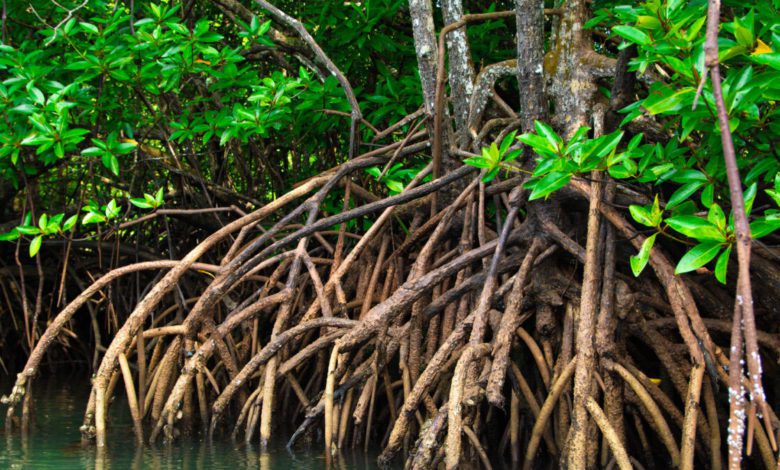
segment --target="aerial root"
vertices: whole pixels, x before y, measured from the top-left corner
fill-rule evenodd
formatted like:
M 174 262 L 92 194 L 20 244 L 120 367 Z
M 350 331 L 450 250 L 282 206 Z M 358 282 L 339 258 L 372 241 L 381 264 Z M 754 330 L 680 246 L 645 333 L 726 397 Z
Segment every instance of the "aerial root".
M 650 262 L 658 281 L 645 288 L 615 268 L 616 239 L 623 237 L 641 245 L 642 238 L 609 204 L 592 204 L 590 215 L 600 223 L 574 231 L 564 219 L 524 213 L 518 185 L 484 185 L 468 166 L 425 183 L 426 170 L 400 194 L 353 207 L 351 182 L 357 170 L 388 161 L 401 147 L 395 146 L 379 156 L 361 156 L 302 185 L 276 201 L 223 227 L 178 261 L 149 261 L 117 268 L 92 283 L 62 310 L 42 335 L 6 401 L 10 405 L 7 422 L 11 424 L 47 352 L 82 308 L 111 284 L 121 284 L 126 275 L 148 271 L 166 272 L 152 283 L 106 349 L 95 378 L 82 429 L 85 437 L 105 446 L 113 398 L 125 390 L 137 440 L 173 440 L 197 424 L 214 438 L 222 432 L 265 444 L 289 424 L 297 425 L 288 442 L 291 449 L 305 441 L 336 458 L 345 447 L 381 446 L 380 463 L 389 464 L 405 448 L 410 468 L 489 466 L 505 458 L 530 470 L 538 461 L 557 462 L 566 457 L 574 468 L 601 452 L 601 466 L 627 468 L 649 458 L 689 469 L 700 463 L 715 469 L 722 467 L 720 420 L 728 408 L 716 388 L 727 382 L 726 358 L 709 331 L 720 341 L 729 324 L 701 316 L 686 281 L 676 276 L 664 254 L 653 252 Z M 777 465 L 771 440 L 762 426 L 755 426 L 752 433 L 763 465 Z M 431 195 L 455 183 L 463 190 L 428 217 Z M 572 182 L 573 192 L 589 202 L 603 196 L 596 183 Z M 319 216 L 327 195 L 336 195 L 346 210 L 335 216 Z M 756 333 L 762 354 L 777 354 L 780 347 L 771 335 Z M 200 295 L 179 300 L 175 285 L 184 282 L 198 287 Z M 659 387 L 648 366 L 658 364 L 670 386 Z M 353 221 L 369 215 L 376 216 L 369 229 L 357 232 Z M 584 429 L 583 451 L 573 452 L 572 437 Z M 396 223 L 402 215 L 417 221 L 403 229 Z M 637 338 L 646 349 L 627 348 L 629 338 Z M 584 260 L 586 277 L 578 276 L 575 261 Z M 642 301 L 652 291 L 665 292 L 666 297 Z M 492 225 L 486 207 L 496 212 L 501 224 Z M 646 455 L 656 439 L 665 450 Z M 680 339 L 667 333 L 676 324 Z M 276 221 L 260 231 L 261 220 Z

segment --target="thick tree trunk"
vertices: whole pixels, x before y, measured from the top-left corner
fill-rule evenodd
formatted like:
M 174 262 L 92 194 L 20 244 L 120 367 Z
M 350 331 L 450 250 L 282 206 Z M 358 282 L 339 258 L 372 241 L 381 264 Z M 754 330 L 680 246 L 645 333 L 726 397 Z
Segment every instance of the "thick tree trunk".
M 534 127 L 534 120 L 544 118 L 547 113 L 544 91 L 544 0 L 515 0 L 517 33 L 517 71 L 520 96 L 520 115 L 523 132 L 531 132 Z
M 422 88 L 425 112 L 431 124 L 435 110 L 436 78 L 437 45 L 431 0 L 409 0 L 409 6 L 412 23 L 413 35 L 421 84 Z M 432 125 L 428 128 L 432 129 Z
M 469 137 L 467 124 L 468 122 L 469 104 L 474 82 L 474 73 L 469 42 L 464 28 L 460 28 L 448 34 L 446 39 L 449 69 L 449 79 L 456 129 L 458 147 L 465 149 L 468 145 Z M 449 25 L 458 21 L 462 18 L 463 14 L 462 0 L 442 0 L 442 8 L 445 24 Z

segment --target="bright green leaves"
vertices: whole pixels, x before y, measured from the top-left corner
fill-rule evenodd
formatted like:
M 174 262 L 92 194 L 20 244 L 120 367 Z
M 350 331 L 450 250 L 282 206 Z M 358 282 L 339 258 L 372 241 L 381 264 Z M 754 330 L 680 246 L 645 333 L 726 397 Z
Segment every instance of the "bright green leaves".
M 566 185 L 573 178 L 571 173 L 552 171 L 534 183 L 532 187 L 533 189 L 529 197 L 529 200 L 534 200 L 546 197 L 556 190 L 561 188 Z
M 23 236 L 29 236 L 33 237 L 30 243 L 29 250 L 30 257 L 34 257 L 39 251 L 44 237 L 63 236 L 75 228 L 79 220 L 79 213 L 73 214 L 65 220 L 63 212 L 50 217 L 45 213 L 40 216 L 37 225 L 32 224 L 32 215 L 28 212 L 23 223 L 6 233 L 0 235 L 0 241 L 14 241 Z M 95 201 L 91 200 L 81 208 L 80 212 L 85 212 L 81 222 L 86 226 L 107 222 L 118 218 L 122 210 L 116 199 L 111 199 L 106 205 L 100 205 Z M 164 188 L 160 188 L 154 195 L 146 193 L 143 198 L 130 198 L 130 204 L 142 209 L 155 209 L 163 205 Z
M 634 220 L 647 227 L 658 228 L 662 220 L 663 212 L 660 208 L 658 197 L 656 196 L 652 205 L 646 206 L 630 205 L 629 208 L 630 213 Z
M 252 137 L 268 137 L 271 131 L 287 128 L 292 124 L 295 110 L 293 99 L 310 85 L 310 79 L 302 68 L 299 77 L 290 77 L 280 72 L 274 72 L 269 76 L 264 77 L 251 86 L 252 91 L 244 103 L 234 103 L 231 113 L 219 113 L 215 119 L 206 119 L 198 115 L 190 126 L 180 125 L 181 130 L 175 135 L 180 139 L 184 137 L 193 138 L 198 134 L 204 133 L 204 143 L 213 135 L 220 136 L 220 145 L 224 146 L 233 138 L 245 143 Z M 335 81 L 332 77 L 328 79 Z
M 651 115 L 671 113 L 679 111 L 684 108 L 691 107 L 697 90 L 692 86 L 675 89 L 661 85 L 657 85 L 651 88 L 651 92 L 647 98 L 643 101 L 643 106 Z
M 630 26 L 625 25 L 621 25 L 613 28 L 614 33 L 633 43 L 645 46 L 649 45 L 652 42 L 648 34 L 637 28 Z
M 630 257 L 630 266 L 634 275 L 638 277 L 644 269 L 649 259 L 651 250 L 655 242 L 657 234 L 653 234 L 644 241 L 638 254 Z
M 754 221 L 750 223 L 751 237 L 757 239 L 765 236 L 779 229 L 780 229 L 780 218 L 763 218 Z
M 660 229 L 663 213 L 659 205 L 658 197 L 656 196 L 652 205 L 648 206 L 630 205 L 629 210 L 631 215 L 634 220 L 643 225 L 651 228 Z M 638 276 L 644 269 L 649 259 L 651 250 L 655 242 L 656 237 L 659 233 L 655 233 L 647 238 L 643 243 L 638 254 L 630 257 L 630 265 L 634 276 Z
M 727 224 L 726 216 L 718 204 L 712 204 L 706 218 L 690 215 L 682 215 L 669 218 L 665 220 L 666 225 L 679 233 L 698 242 L 696 246 L 687 252 L 679 261 L 674 272 L 680 274 L 696 270 L 704 266 L 716 257 L 725 246 L 726 249 L 718 260 L 715 271 L 718 281 L 725 284 L 728 259 L 734 239 L 732 226 Z
M 766 194 L 770 196 L 778 207 L 780 207 L 780 173 L 775 175 L 774 182 L 774 188 L 772 189 L 765 190 Z
M 83 211 L 86 213 L 82 220 L 82 225 L 88 225 L 102 223 L 117 218 L 121 211 L 120 207 L 117 204 L 115 199 L 111 199 L 108 204 L 100 206 L 96 201 L 91 201 L 83 207 Z
M 13 228 L 8 232 L 1 234 L 0 235 L 0 241 L 14 241 L 18 239 L 20 235 L 20 234 L 17 228 Z
M 44 213 L 40 217 L 36 226 L 32 222 L 32 215 L 29 211 L 25 216 L 23 224 L 14 228 L 8 232 L 0 235 L 0 241 L 14 241 L 23 236 L 29 236 L 33 237 L 30 243 L 28 252 L 30 257 L 34 257 L 39 252 L 44 237 L 55 235 L 61 235 L 65 232 L 69 231 L 75 224 L 77 220 L 77 215 L 69 217 L 63 224 L 64 214 L 60 213 L 50 217 Z
M 726 284 L 727 276 L 727 268 L 730 254 L 732 250 L 732 245 L 728 245 L 724 251 L 720 255 L 717 260 L 715 269 L 714 273 L 718 281 L 723 284 Z
M 678 274 L 686 273 L 697 269 L 705 265 L 717 256 L 722 247 L 721 243 L 715 242 L 706 242 L 697 245 L 686 253 L 679 261 L 675 269 L 675 273 Z
M 746 16 L 741 18 L 737 17 L 734 20 L 731 24 L 734 36 L 738 45 L 742 46 L 748 51 L 753 50 L 755 42 L 754 27 L 755 25 L 754 12 L 752 9 Z
M 163 204 L 163 198 L 164 188 L 161 187 L 155 194 L 154 196 L 147 193 L 145 193 L 143 198 L 131 198 L 130 201 L 131 204 L 141 209 L 155 209 Z
M 661 234 L 678 241 L 681 241 L 667 232 L 669 228 L 689 238 L 694 240 L 698 243 L 679 260 L 675 272 L 681 274 L 699 269 L 714 259 L 720 253 L 715 271 L 716 278 L 722 283 L 726 283 L 726 274 L 729 256 L 734 239 L 733 232 L 733 227 L 729 224 L 723 211 L 718 204 L 712 204 L 706 218 L 694 215 L 677 215 L 664 219 L 664 212 L 660 206 L 657 195 L 652 205 L 645 206 L 631 205 L 629 209 L 632 218 L 641 225 L 655 229 L 656 233 L 648 237 L 643 243 L 638 254 L 630 257 L 630 265 L 633 273 L 636 277 L 642 272 L 649 260 L 651 250 L 655 243 L 657 235 Z M 696 178 L 692 173 L 686 176 Z
M 402 163 L 394 163 L 382 176 L 382 170 L 378 167 L 368 167 L 365 171 L 377 180 L 385 184 L 389 191 L 391 196 L 402 192 L 405 188 L 412 180 L 423 169 L 420 165 L 409 168 L 405 168 Z
M 100 157 L 103 165 L 117 177 L 119 174 L 119 161 L 116 155 L 123 155 L 132 152 L 135 148 L 137 144 L 135 141 L 127 139 L 119 140 L 117 132 L 110 133 L 105 142 L 96 138 L 91 139 L 94 146 L 82 150 L 82 155 L 89 156 Z
M 63 223 L 62 231 L 65 232 L 72 230 L 75 226 L 78 221 L 78 214 L 74 214 L 66 220 L 64 224 Z
M 29 248 L 29 257 L 33 257 L 37 254 L 40 249 L 42 242 L 43 236 L 41 235 L 37 235 L 31 242 Z
M 492 181 L 502 168 L 509 170 L 513 169 L 507 164 L 515 159 L 522 153 L 519 149 L 508 151 L 515 140 L 516 132 L 512 131 L 502 141 L 500 146 L 494 142 L 488 147 L 484 147 L 480 156 L 471 157 L 464 160 L 466 164 L 485 170 L 482 180 L 484 182 L 488 182 Z M 556 141 L 557 136 L 549 127 L 544 126 L 547 133 L 543 142 L 545 146 L 554 146 Z
M 544 137 L 547 142 L 550 149 L 556 152 L 560 150 L 563 144 L 563 140 L 556 134 L 550 126 L 544 123 L 539 121 L 535 121 L 534 125 L 538 135 Z
M 559 136 L 547 125 L 537 121 L 535 125 L 537 134 L 526 133 L 518 137 L 519 141 L 529 146 L 539 157 L 531 179 L 525 184 L 526 188 L 532 190 L 529 200 L 533 200 L 546 197 L 567 184 L 574 175 L 587 173 L 593 171 L 608 171 L 614 178 L 627 178 L 636 174 L 637 166 L 633 158 L 638 155 L 638 146 L 641 139 L 641 134 L 633 137 L 624 151 L 618 152 L 618 147 L 624 136 L 623 130 L 596 138 L 588 138 L 589 128 L 583 127 L 577 130 L 565 145 L 563 139 Z
M 725 242 L 727 238 L 723 231 L 714 224 L 707 220 L 694 216 L 677 216 L 665 220 L 666 224 L 676 231 L 688 237 L 701 241 L 712 241 Z

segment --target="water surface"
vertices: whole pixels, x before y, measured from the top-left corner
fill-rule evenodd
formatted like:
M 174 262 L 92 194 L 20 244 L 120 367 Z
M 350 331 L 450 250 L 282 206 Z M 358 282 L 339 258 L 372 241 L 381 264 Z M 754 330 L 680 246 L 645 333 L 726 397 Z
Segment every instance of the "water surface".
M 35 419 L 28 437 L 21 436 L 18 429 L 8 435 L 0 425 L 0 469 L 220 469 L 271 469 L 292 470 L 325 468 L 325 460 L 321 452 L 310 451 L 291 454 L 280 444 L 265 453 L 260 453 L 258 447 L 244 445 L 243 441 L 219 440 L 209 443 L 197 437 L 182 439 L 171 445 L 162 444 L 140 448 L 135 444 L 131 422 L 124 397 L 120 396 L 110 409 L 111 421 L 108 434 L 108 444 L 105 454 L 98 456 L 94 445 L 82 446 L 80 439 L 80 427 L 89 392 L 88 379 L 81 374 L 48 379 L 39 377 L 34 386 Z M 347 452 L 338 468 L 359 469 L 375 468 L 376 454 L 355 454 Z M 0 394 L 7 394 L 11 386 L 6 379 L 0 382 Z M 5 408 L 0 406 L 0 419 L 4 420 Z

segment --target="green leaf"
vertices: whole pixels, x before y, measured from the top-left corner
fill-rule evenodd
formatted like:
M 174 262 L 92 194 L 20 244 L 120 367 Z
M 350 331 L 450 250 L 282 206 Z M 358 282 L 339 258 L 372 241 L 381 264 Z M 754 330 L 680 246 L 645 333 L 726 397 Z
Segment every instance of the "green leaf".
M 757 186 L 755 182 L 746 189 L 743 195 L 744 201 L 744 205 L 746 216 L 750 216 L 757 191 Z
M 147 202 L 144 198 L 130 198 L 130 203 L 135 206 L 142 209 L 149 209 L 153 208 L 153 206 Z
M 663 210 L 660 209 L 659 199 L 657 193 L 654 198 L 653 204 L 651 208 L 651 218 L 654 225 L 652 226 L 658 227 L 662 220 L 663 214 Z
M 87 225 L 105 222 L 106 219 L 105 216 L 97 212 L 88 212 L 83 219 L 82 222 L 83 225 Z
M 74 214 L 74 215 L 68 218 L 64 223 L 62 229 L 64 231 L 68 231 L 72 229 L 75 225 L 78 220 L 78 214 Z
M 112 219 L 116 217 L 119 213 L 120 211 L 119 207 L 118 207 L 115 199 L 112 199 L 107 205 L 105 210 L 105 214 L 107 219 Z
M 114 175 L 119 176 L 119 162 L 117 157 L 111 154 L 104 153 L 102 157 L 102 162 L 105 167 L 111 171 Z
M 700 181 L 693 181 L 682 186 L 675 191 L 670 198 L 666 205 L 667 209 L 670 209 L 677 205 L 686 200 L 705 184 L 704 182 Z
M 491 167 L 499 163 L 500 158 L 499 149 L 494 141 L 489 148 L 482 148 L 482 156 L 491 163 Z
M 684 170 L 676 172 L 673 178 L 673 181 L 683 184 L 697 181 L 706 182 L 708 178 L 701 171 L 695 170 Z
M 518 149 L 516 149 L 504 155 L 502 159 L 503 162 L 509 162 L 514 160 L 522 154 L 522 150 Z
M 511 131 L 502 141 L 499 150 L 499 155 L 504 156 L 507 151 L 513 142 L 514 142 L 517 131 Z
M 657 234 L 653 234 L 644 241 L 638 254 L 630 257 L 630 263 L 632 271 L 635 277 L 638 277 L 644 269 L 649 259 L 650 253 L 655 241 Z
M 393 191 L 399 193 L 403 191 L 404 189 L 404 185 L 399 181 L 394 180 L 390 180 L 385 182 L 388 188 Z
M 735 20 L 733 23 L 734 29 L 734 33 L 737 43 L 747 48 L 752 49 L 754 41 L 753 33 L 751 25 L 743 25 L 739 18 L 735 18 Z
M 568 155 L 581 141 L 586 134 L 592 129 L 586 126 L 581 126 L 583 127 L 578 128 L 569 140 L 563 151 L 564 155 Z
M 16 230 L 20 233 L 24 235 L 37 235 L 41 233 L 41 229 L 35 226 L 31 225 L 25 225 L 27 224 L 16 227 Z
M 487 172 L 482 178 L 482 182 L 486 183 L 492 181 L 498 173 L 500 171 L 500 167 L 495 167 Z
M 729 245 L 720 255 L 717 260 L 715 269 L 714 273 L 717 280 L 723 284 L 726 284 L 727 272 L 727 268 L 731 251 L 732 249 L 732 245 Z
M 724 242 L 726 238 L 717 227 L 708 221 L 696 216 L 682 215 L 666 219 L 666 223 L 676 231 L 684 235 L 701 241 L 702 240 Z
M 85 156 L 99 156 L 103 155 L 104 151 L 97 147 L 90 147 L 83 150 L 82 150 L 81 154 Z
M 551 172 L 537 182 L 535 184 L 532 192 L 529 197 L 529 201 L 545 197 L 560 188 L 566 185 L 570 181 L 572 176 L 570 173 L 560 172 Z
M 93 34 L 97 35 L 99 32 L 98 27 L 92 24 L 84 22 L 79 22 L 80 25 L 84 31 Z
M 646 207 L 635 205 L 629 205 L 629 211 L 633 219 L 637 222 L 643 225 L 650 227 L 655 227 L 656 225 L 653 220 L 651 213 Z
M 646 46 L 651 43 L 650 37 L 645 33 L 637 28 L 631 26 L 623 25 L 613 27 L 613 32 L 624 38 L 631 42 L 641 45 Z
M 18 239 L 20 235 L 17 229 L 13 228 L 8 232 L 1 234 L 0 235 L 0 241 L 13 241 Z
M 42 242 L 42 235 L 38 235 L 31 241 L 29 249 L 29 257 L 33 257 L 37 254 L 40 249 Z
M 563 143 L 562 139 L 560 138 L 550 126 L 544 123 L 539 121 L 535 121 L 534 123 L 536 131 L 539 135 L 544 137 L 553 149 L 558 150 L 560 149 Z
M 773 53 L 768 53 L 756 55 L 751 55 L 750 58 L 753 62 L 769 66 L 776 70 L 780 70 L 780 53 L 777 52 Z
M 162 188 L 159 188 L 155 195 L 155 200 L 157 204 L 156 204 L 158 207 L 162 205 L 164 201 L 163 202 L 164 191 L 164 187 L 160 187 Z
M 557 149 L 548 142 L 548 140 L 536 134 L 526 133 L 518 137 L 518 140 L 522 143 L 527 145 L 533 149 L 538 154 L 546 156 L 557 156 Z
M 652 95 L 645 100 L 643 105 L 648 112 L 653 115 L 679 110 L 683 108 L 688 100 L 692 100 L 695 89 L 691 87 L 685 87 L 671 94 L 657 95 Z
M 477 168 L 489 168 L 493 165 L 482 156 L 474 156 L 476 157 L 471 157 L 464 160 L 464 163 Z
M 714 184 L 708 184 L 702 192 L 701 197 L 701 201 L 703 206 L 707 207 L 711 206 L 714 202 Z
M 726 219 L 725 215 L 723 211 L 718 204 L 713 203 L 710 207 L 708 214 L 707 220 L 711 223 L 717 227 L 722 231 L 724 231 L 726 227 Z
M 713 259 L 714 259 L 721 249 L 722 244 L 715 242 L 708 242 L 699 244 L 685 254 L 678 263 L 674 274 L 680 274 L 689 272 L 697 269 L 703 266 Z
M 136 147 L 136 144 L 128 142 L 125 142 L 117 144 L 114 148 L 113 146 L 115 153 L 122 155 L 132 152 Z
M 598 148 L 597 152 L 597 156 L 601 158 L 607 155 L 615 149 L 620 142 L 624 134 L 624 131 L 615 131 L 614 133 L 604 136 L 600 138 L 601 142 Z
M 750 223 L 751 238 L 756 239 L 763 237 L 772 233 L 778 229 L 780 229 L 780 219 L 759 219 Z

